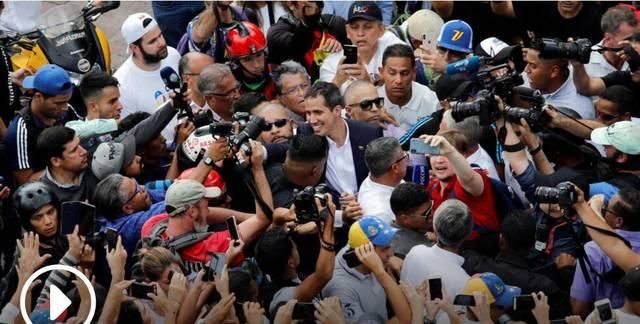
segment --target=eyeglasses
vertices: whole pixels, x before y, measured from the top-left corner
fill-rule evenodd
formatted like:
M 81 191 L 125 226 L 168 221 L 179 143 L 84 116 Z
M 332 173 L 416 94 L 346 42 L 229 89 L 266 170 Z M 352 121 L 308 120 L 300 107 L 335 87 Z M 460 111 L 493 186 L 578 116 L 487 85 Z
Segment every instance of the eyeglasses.
M 428 209 L 421 215 L 419 216 L 426 219 L 427 219 L 431 213 L 434 205 L 433 201 L 432 201 Z
M 597 115 L 597 119 L 598 118 L 604 121 L 610 121 L 618 118 L 622 116 L 620 115 L 613 115 L 605 113 L 598 111 L 596 111 Z
M 239 92 L 241 88 L 241 84 L 240 83 L 236 83 L 236 86 L 232 89 L 225 93 L 209 93 L 204 95 L 209 95 L 223 97 L 228 97 L 234 94 Z
M 394 164 L 397 163 L 401 162 L 402 160 L 410 158 L 409 157 L 409 153 L 404 153 L 404 155 L 400 158 L 395 161 Z
M 199 73 L 183 73 L 185 75 L 194 76 L 198 76 L 201 74 Z
M 270 123 L 266 123 L 264 128 L 263 131 L 268 131 L 272 130 L 273 126 L 277 127 L 275 128 L 280 128 L 285 126 L 289 120 L 287 119 L 276 119 L 274 122 Z
M 614 212 L 609 209 L 607 204 L 606 204 L 602 206 L 601 211 L 601 215 L 603 218 L 606 214 L 608 212 L 618 217 L 618 215 Z
M 384 105 L 384 99 L 383 97 L 379 97 L 374 99 L 369 100 L 365 100 L 359 103 L 348 105 L 351 107 L 358 106 L 362 109 L 366 111 L 371 109 L 375 103 L 377 108 L 381 109 Z
M 302 91 L 303 95 L 310 86 L 310 83 L 306 82 L 293 87 L 292 87 L 285 91 L 283 91 L 283 95 L 288 95 L 295 94 Z
M 139 193 L 143 191 L 143 187 L 137 183 L 137 180 L 135 183 L 135 190 L 131 197 L 125 202 L 125 205 L 130 203 Z

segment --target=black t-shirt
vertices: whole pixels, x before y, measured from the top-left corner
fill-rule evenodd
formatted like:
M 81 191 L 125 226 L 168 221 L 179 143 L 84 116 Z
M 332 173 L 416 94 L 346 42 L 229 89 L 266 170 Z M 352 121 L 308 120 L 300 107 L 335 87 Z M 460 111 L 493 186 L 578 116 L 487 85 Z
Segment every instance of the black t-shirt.
M 569 37 L 578 38 L 589 38 L 594 44 L 600 41 L 603 36 L 600 26 L 601 15 L 599 4 L 592 2 L 582 1 L 583 6 L 580 12 L 574 18 L 568 19 L 563 18 L 559 13 L 557 7 L 558 3 L 555 1 L 536 2 L 538 1 L 513 1 L 513 8 L 518 21 L 524 29 L 534 32 L 537 38 L 543 37 L 554 38 L 558 38 L 565 42 Z
M 455 1 L 453 11 L 449 20 L 458 19 L 465 21 L 470 25 L 473 31 L 473 44 L 474 48 L 483 40 L 490 37 L 496 37 L 509 44 L 513 44 L 526 34 L 515 19 L 494 14 L 488 1 Z
M 615 71 L 608 74 L 601 78 L 605 84 L 607 88 L 614 85 L 620 85 L 628 88 L 634 93 L 636 102 L 640 102 L 640 83 L 632 81 L 631 72 L 627 70 L 624 71 Z M 631 112 L 633 117 L 640 117 L 640 110 L 636 107 L 635 111 Z

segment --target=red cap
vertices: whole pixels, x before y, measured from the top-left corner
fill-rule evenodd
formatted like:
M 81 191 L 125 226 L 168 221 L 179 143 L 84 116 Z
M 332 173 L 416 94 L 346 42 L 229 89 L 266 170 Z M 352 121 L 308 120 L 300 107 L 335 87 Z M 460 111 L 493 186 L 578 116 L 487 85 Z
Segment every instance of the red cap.
M 226 49 L 230 58 L 235 59 L 247 56 L 262 51 L 266 48 L 266 39 L 260 28 L 254 24 L 247 22 L 240 22 L 229 30 L 226 39 Z
M 216 187 L 220 189 L 222 193 L 226 192 L 225 182 L 217 171 L 211 170 L 203 182 L 203 185 L 207 188 L 212 187 Z M 178 179 L 182 180 L 184 179 L 188 179 L 189 177 L 196 168 L 185 169 L 179 176 Z

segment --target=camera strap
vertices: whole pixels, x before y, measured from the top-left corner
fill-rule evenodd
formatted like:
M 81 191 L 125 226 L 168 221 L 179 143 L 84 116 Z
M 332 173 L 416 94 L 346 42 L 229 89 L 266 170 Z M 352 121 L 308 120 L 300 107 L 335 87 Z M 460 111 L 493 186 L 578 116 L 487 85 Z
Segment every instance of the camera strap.
M 264 213 L 267 218 L 271 221 L 273 221 L 273 211 L 264 200 L 263 200 L 258 191 L 253 178 L 249 172 L 241 172 L 243 180 L 250 192 L 254 195 L 255 199 Z

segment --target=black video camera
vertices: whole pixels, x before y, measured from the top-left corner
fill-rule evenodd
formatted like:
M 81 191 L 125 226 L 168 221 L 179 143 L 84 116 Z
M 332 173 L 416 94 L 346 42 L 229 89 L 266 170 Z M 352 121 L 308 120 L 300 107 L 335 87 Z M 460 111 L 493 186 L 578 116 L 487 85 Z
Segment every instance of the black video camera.
M 215 137 L 231 137 L 233 134 L 233 124 L 230 122 L 212 122 L 209 126 L 209 132 Z
M 458 102 L 453 105 L 452 108 L 451 114 L 455 121 L 459 122 L 471 116 L 479 116 L 479 121 L 480 125 L 489 125 L 494 122 L 495 122 L 499 114 L 499 109 L 496 101 L 494 98 L 492 93 L 487 90 L 482 90 L 477 93 L 476 97 L 477 98 L 470 102 Z
M 318 222 L 324 219 L 320 213 L 315 202 L 315 198 L 319 198 L 322 207 L 327 206 L 327 201 L 326 194 L 329 192 L 326 184 L 320 184 L 314 187 L 308 186 L 302 190 L 294 189 L 294 204 L 298 223 L 303 224 L 309 222 Z
M 245 125 L 238 135 L 237 135 L 231 140 L 232 148 L 236 151 L 242 149 L 247 155 L 251 155 L 251 149 L 249 145 L 248 146 L 249 139 L 255 140 L 262 132 L 266 128 L 266 124 L 265 119 L 259 116 L 255 115 L 250 118 L 250 120 Z
M 505 118 L 510 122 L 514 123 L 519 124 L 521 118 L 524 118 L 530 125 L 541 124 L 545 125 L 550 121 L 550 117 L 540 109 L 531 109 L 515 107 L 508 107 L 505 111 Z
M 238 123 L 240 127 L 240 129 L 243 129 L 250 122 L 251 118 L 251 117 L 250 113 L 246 112 L 235 112 L 232 117 L 234 121 Z
M 577 195 L 576 191 L 574 187 L 571 183 L 567 182 L 563 182 L 554 187 L 545 187 L 541 186 L 536 188 L 534 195 L 538 203 L 559 204 L 561 208 L 567 208 L 573 204 L 577 201 Z
M 563 59 L 576 60 L 583 64 L 589 63 L 590 57 L 592 50 L 592 45 L 590 40 L 585 38 L 578 39 L 574 42 L 560 42 L 559 40 L 551 38 L 542 38 L 537 45 L 539 52 L 539 57 L 545 59 Z

